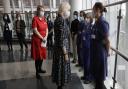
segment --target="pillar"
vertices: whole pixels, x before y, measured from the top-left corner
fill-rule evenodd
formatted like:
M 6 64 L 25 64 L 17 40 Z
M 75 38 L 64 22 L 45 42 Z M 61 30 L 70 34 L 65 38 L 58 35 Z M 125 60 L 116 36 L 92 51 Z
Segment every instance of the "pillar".
M 56 9 L 56 0 L 53 0 L 53 8 Z
M 10 4 L 10 0 L 3 0 L 4 13 L 11 13 Z
M 15 14 L 15 7 L 14 0 L 11 0 L 13 11 Z
M 43 1 L 41 0 L 40 1 L 40 5 L 43 5 Z
M 71 21 L 73 18 L 73 13 L 74 11 L 78 11 L 82 10 L 82 2 L 84 1 L 80 0 L 70 0 L 71 10 Z
M 32 12 L 33 13 L 33 5 L 33 0 L 30 0 L 31 4 L 31 14 Z M 32 16 L 33 18 L 33 16 L 34 15 L 32 13 Z
M 50 4 L 50 18 L 52 18 L 52 0 L 49 0 Z
M 23 0 L 21 0 L 21 5 L 22 13 L 24 13 L 25 12 L 24 8 L 24 4 Z

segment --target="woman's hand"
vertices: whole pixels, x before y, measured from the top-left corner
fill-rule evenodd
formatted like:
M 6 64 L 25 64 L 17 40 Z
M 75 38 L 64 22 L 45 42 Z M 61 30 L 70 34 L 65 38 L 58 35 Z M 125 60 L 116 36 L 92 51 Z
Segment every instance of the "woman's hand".
M 46 41 L 47 39 L 46 35 L 43 39 L 44 40 Z
M 69 59 L 68 54 L 64 54 L 65 59 L 66 63 Z

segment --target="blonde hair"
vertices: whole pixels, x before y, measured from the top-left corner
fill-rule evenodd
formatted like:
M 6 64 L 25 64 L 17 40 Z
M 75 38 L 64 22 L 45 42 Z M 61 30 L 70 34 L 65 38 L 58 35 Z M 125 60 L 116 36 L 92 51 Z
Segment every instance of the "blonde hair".
M 66 11 L 70 9 L 71 7 L 69 3 L 67 2 L 62 2 L 59 7 L 58 13 L 61 13 Z

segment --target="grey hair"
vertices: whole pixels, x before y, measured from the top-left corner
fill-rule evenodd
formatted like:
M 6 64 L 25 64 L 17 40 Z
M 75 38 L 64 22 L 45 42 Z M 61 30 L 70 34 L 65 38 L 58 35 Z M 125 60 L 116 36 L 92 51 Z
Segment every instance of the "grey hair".
M 64 12 L 68 10 L 70 10 L 71 7 L 69 3 L 67 2 L 62 2 L 59 7 L 58 13 L 60 13 Z

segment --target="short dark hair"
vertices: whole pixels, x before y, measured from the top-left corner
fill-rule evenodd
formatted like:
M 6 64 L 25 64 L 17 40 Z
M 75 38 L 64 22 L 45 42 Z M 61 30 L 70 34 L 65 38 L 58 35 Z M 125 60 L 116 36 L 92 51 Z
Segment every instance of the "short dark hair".
M 11 21 L 8 14 L 6 13 L 4 13 L 3 16 L 3 21 L 6 22 L 10 23 Z M 5 16 L 7 16 L 7 20 L 6 21 Z
M 16 14 L 16 18 L 20 17 L 21 19 L 21 15 L 20 12 L 17 12 Z
M 74 11 L 74 13 L 73 14 L 78 16 L 78 11 Z
M 106 12 L 107 12 L 107 9 L 105 8 L 101 2 L 96 2 L 93 8 L 94 9 L 100 9 L 101 11 L 101 13 Z
M 84 17 L 86 16 L 86 14 L 84 11 L 80 11 L 80 15 L 82 12 Z

